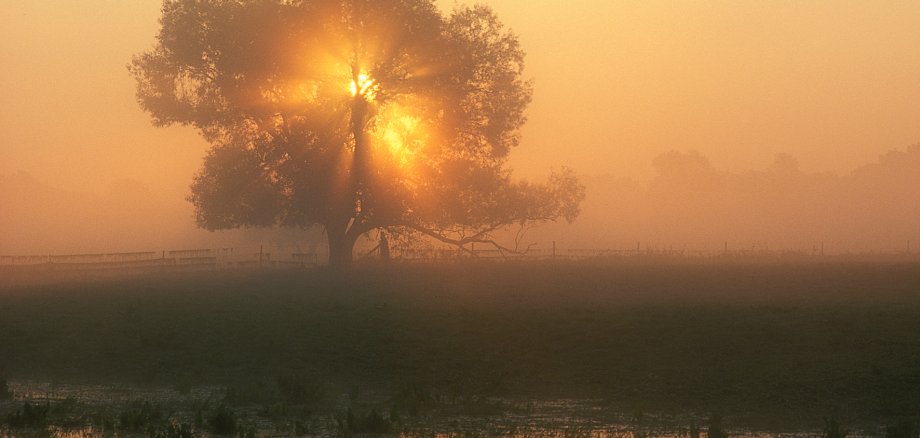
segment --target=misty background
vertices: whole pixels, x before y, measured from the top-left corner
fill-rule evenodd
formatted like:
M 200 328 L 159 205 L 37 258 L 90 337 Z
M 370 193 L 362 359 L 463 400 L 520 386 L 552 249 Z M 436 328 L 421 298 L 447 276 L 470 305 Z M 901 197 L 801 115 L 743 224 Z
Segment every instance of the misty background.
M 649 182 L 608 175 L 582 177 L 588 193 L 579 219 L 573 224 L 550 224 L 530 230 L 522 242 L 546 249 L 555 241 L 563 248 L 594 249 L 630 249 L 639 244 L 642 250 L 717 251 L 728 245 L 730 250 L 818 252 L 823 244 L 827 253 L 866 252 L 907 252 L 909 239 L 920 245 L 920 144 L 901 150 L 893 150 L 843 175 L 804 172 L 794 156 L 778 153 L 773 162 L 759 170 L 732 172 L 715 168 L 707 157 L 695 151 L 671 151 L 658 156 L 652 164 L 657 174 Z M 144 184 L 131 180 L 117 181 L 101 193 L 80 193 L 53 187 L 24 172 L 0 177 L 0 201 L 17 207 L 0 214 L 0 228 L 16 232 L 3 234 L 0 247 L 9 254 L 125 251 L 267 244 L 296 251 L 312 251 L 324 244 L 317 230 L 242 230 L 211 232 L 195 229 L 190 203 L 156 194 Z
M 533 178 L 563 164 L 576 170 L 588 190 L 580 218 L 572 226 L 550 225 L 530 231 L 525 240 L 546 247 L 554 240 L 564 248 L 650 248 L 698 251 L 729 249 L 814 250 L 823 241 L 827 252 L 905 252 L 908 240 L 920 249 L 920 148 L 912 145 L 920 141 L 920 49 L 920 3 L 904 0 L 875 4 L 852 1 L 824 3 L 732 1 L 690 2 L 588 0 L 574 4 L 540 0 L 489 2 L 503 22 L 516 32 L 528 54 L 526 76 L 534 79 L 535 91 L 521 145 L 510 157 L 516 175 Z M 0 10 L 0 133 L 0 255 L 133 251 L 284 243 L 296 250 L 309 251 L 318 235 L 296 230 L 207 232 L 195 229 L 192 207 L 184 198 L 207 147 L 193 130 L 180 128 L 156 129 L 134 100 L 134 82 L 125 69 L 132 56 L 154 45 L 160 1 L 89 0 L 81 2 L 13 2 Z

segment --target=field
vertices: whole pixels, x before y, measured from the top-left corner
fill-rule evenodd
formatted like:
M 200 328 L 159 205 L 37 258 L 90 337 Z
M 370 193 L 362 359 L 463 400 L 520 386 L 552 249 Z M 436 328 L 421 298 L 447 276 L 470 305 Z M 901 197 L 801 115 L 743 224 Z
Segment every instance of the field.
M 46 382 L 52 385 L 126 385 L 141 393 L 165 388 L 181 397 L 207 393 L 212 418 L 225 408 L 242 421 L 282 408 L 281 418 L 291 418 L 289 405 L 306 421 L 326 416 L 337 419 L 338 431 L 374 423 L 378 411 L 384 432 L 400 425 L 439 421 L 437 415 L 495 417 L 531 401 L 591 400 L 584 416 L 634 424 L 655 422 L 705 425 L 713 413 L 721 416 L 730 429 L 819 433 L 831 417 L 854 430 L 872 431 L 890 424 L 916 421 L 920 408 L 920 265 L 915 262 L 869 262 L 830 258 L 807 261 L 657 260 L 636 258 L 604 261 L 365 266 L 343 274 L 325 270 L 180 273 L 56 284 L 0 288 L 0 380 L 6 379 L 16 400 L 0 401 L 0 423 L 22 418 L 23 397 L 14 390 Z M 123 417 L 110 412 L 112 427 Z M 96 411 L 88 404 L 70 410 Z

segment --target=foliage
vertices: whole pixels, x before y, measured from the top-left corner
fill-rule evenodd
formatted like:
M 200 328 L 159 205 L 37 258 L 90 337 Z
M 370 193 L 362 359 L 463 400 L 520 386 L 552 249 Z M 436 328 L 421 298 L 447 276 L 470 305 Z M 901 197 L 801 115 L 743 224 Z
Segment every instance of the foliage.
M 193 184 L 190 199 L 196 207 L 198 224 L 208 229 L 279 225 L 305 227 L 319 224 L 325 228 L 334 262 L 350 263 L 352 245 L 359 236 L 377 228 L 411 229 L 447 243 L 493 242 L 490 234 L 508 224 L 575 218 L 584 190 L 569 169 L 553 173 L 546 184 L 515 182 L 504 167 L 511 149 L 519 144 L 519 129 L 525 122 L 524 110 L 531 99 L 531 85 L 522 79 L 524 54 L 517 40 L 486 6 L 460 7 L 447 17 L 440 13 L 432 0 L 337 0 L 271 1 L 165 0 L 156 47 L 135 57 L 129 69 L 137 80 L 138 101 L 158 126 L 178 124 L 196 127 L 213 146 Z

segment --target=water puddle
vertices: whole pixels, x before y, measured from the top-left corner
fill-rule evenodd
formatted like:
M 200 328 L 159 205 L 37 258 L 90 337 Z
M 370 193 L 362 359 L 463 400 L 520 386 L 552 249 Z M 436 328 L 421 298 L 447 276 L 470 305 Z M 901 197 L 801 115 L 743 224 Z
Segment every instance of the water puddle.
M 386 396 L 364 394 L 358 402 L 349 394 L 328 395 L 322 407 L 291 406 L 272 402 L 229 407 L 224 406 L 227 388 L 216 386 L 193 387 L 183 392 L 170 388 L 154 388 L 129 385 L 79 385 L 26 381 L 9 381 L 9 388 L 15 397 L 0 403 L 0 438 L 52 437 L 57 438 L 89 438 L 109 436 L 139 436 L 173 438 L 192 436 L 217 436 L 221 427 L 228 427 L 238 437 L 330 436 L 369 433 L 392 436 L 454 438 L 474 436 L 630 438 L 706 436 L 705 420 L 698 416 L 670 417 L 642 414 L 640 418 L 613 412 L 600 400 L 511 400 L 496 398 L 470 399 L 440 403 L 416 413 L 394 416 L 393 411 L 386 411 Z M 780 433 L 729 429 L 731 437 L 815 437 L 821 430 Z M 885 435 L 883 430 L 848 433 L 849 437 Z M 25 412 L 26 401 L 34 410 Z M 221 426 L 220 421 L 233 423 Z

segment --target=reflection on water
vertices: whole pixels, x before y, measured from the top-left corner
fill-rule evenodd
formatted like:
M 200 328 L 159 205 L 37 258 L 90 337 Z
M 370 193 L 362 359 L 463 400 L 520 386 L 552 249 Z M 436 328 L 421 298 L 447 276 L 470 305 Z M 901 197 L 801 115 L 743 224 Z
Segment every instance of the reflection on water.
M 215 406 L 224 400 L 225 389 L 217 386 L 201 386 L 182 391 L 170 388 L 153 388 L 128 385 L 64 385 L 45 382 L 11 381 L 9 385 L 15 399 L 0 402 L 0 438 L 50 437 L 55 438 L 89 438 L 117 436 L 185 437 L 178 433 L 179 425 L 197 424 L 191 429 L 196 436 L 212 436 L 201 417 L 203 407 Z M 613 412 L 600 400 L 513 401 L 500 399 L 481 399 L 472 405 L 455 406 L 449 405 L 410 417 L 401 417 L 388 435 L 410 438 L 421 437 L 456 438 L 473 436 L 522 437 L 588 437 L 593 438 L 692 437 L 691 424 L 701 424 L 700 416 L 670 417 L 641 414 L 626 415 Z M 234 407 L 240 436 L 332 436 L 340 434 L 343 415 L 352 405 L 349 395 L 343 394 L 332 399 L 326 409 L 308 413 L 309 421 L 303 424 L 294 424 L 277 415 L 276 407 Z M 127 434 L 115 428 L 116 421 L 123 421 L 124 414 L 140 403 L 165 407 L 162 412 L 164 423 L 174 428 L 165 430 L 148 428 Z M 31 428 L 10 428 L 8 418 L 20 411 L 26 401 L 34 405 L 52 407 L 56 415 L 53 421 Z M 821 431 L 807 431 L 783 433 L 730 430 L 730 437 L 814 437 Z M 849 437 L 884 435 L 883 430 L 849 433 Z M 704 426 L 698 435 L 706 437 Z M 387 398 L 378 396 L 378 402 Z

